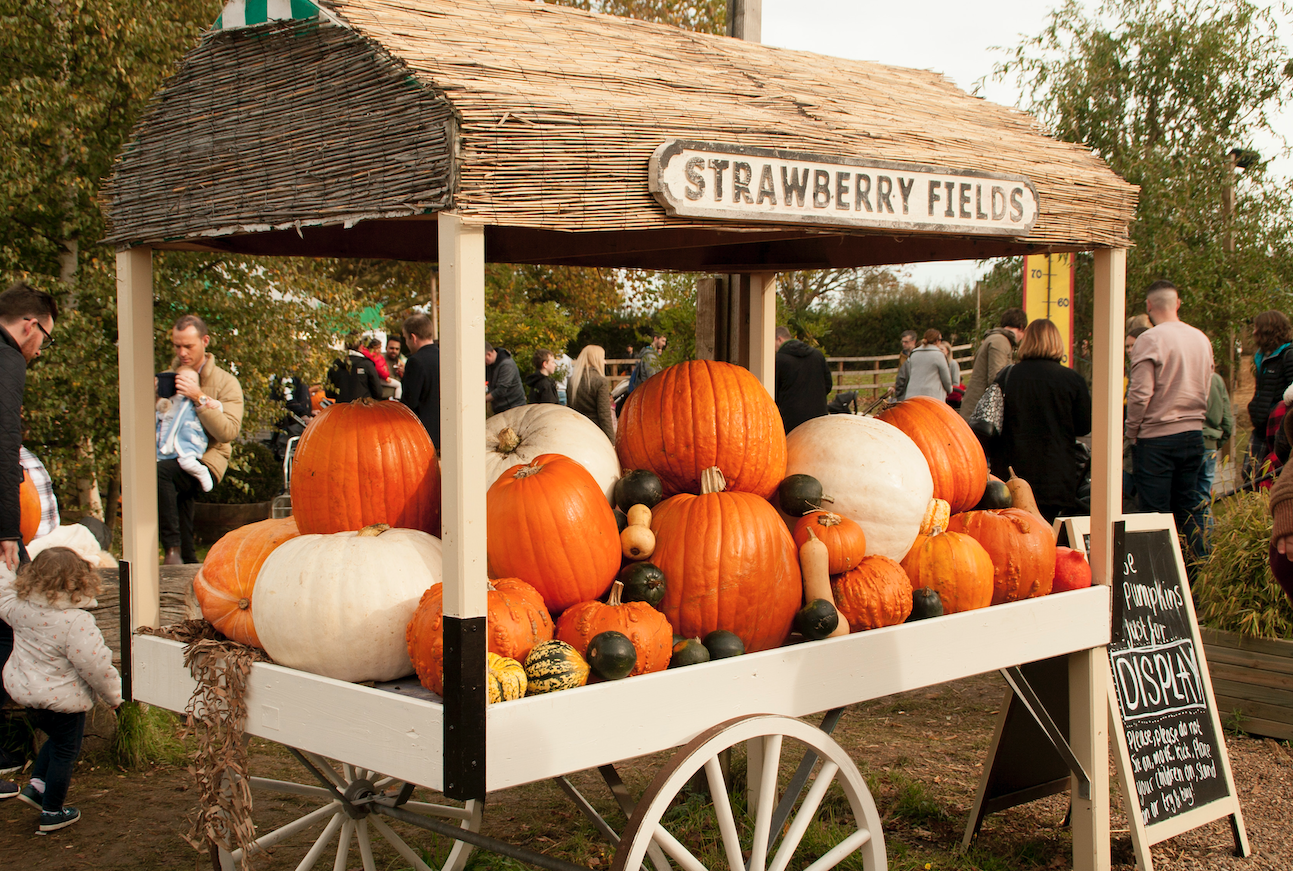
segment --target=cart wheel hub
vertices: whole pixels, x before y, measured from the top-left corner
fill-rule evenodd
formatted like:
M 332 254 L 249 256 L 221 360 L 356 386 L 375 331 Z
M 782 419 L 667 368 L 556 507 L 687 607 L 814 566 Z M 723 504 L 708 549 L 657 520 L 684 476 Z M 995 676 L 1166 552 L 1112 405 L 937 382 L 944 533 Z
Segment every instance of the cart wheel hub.
M 360 779 L 351 782 L 343 793 L 345 811 L 350 818 L 358 820 L 367 817 L 370 812 L 369 804 L 378 795 L 372 781 Z

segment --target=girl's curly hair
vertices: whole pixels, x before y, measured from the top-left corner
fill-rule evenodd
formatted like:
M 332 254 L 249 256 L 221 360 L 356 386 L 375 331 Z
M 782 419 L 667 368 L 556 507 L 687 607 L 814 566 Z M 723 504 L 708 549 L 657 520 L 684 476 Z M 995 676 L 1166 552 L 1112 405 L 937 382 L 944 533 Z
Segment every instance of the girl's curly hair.
M 67 547 L 51 547 L 41 552 L 30 562 L 19 567 L 14 588 L 18 596 L 25 599 L 33 592 L 39 593 L 49 600 L 65 596 L 70 601 L 96 598 L 103 590 L 102 580 L 97 570 L 77 553 Z

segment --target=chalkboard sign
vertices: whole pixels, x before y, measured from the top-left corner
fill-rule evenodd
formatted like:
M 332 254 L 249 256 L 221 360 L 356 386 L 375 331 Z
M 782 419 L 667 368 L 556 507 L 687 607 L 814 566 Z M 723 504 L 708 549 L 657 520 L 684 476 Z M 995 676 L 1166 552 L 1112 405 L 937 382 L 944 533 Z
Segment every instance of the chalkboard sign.
M 1221 754 L 1208 705 L 1209 699 L 1201 664 L 1203 646 L 1195 641 L 1193 624 L 1185 603 L 1188 595 L 1176 575 L 1175 536 L 1167 530 L 1124 533 L 1113 603 L 1114 616 L 1109 654 L 1118 705 L 1126 737 L 1143 823 L 1149 825 L 1229 795 L 1223 771 L 1218 764 Z
M 1134 515 L 1114 525 L 1113 613 L 1109 651 L 1112 695 L 1116 701 L 1117 755 L 1133 837 L 1142 866 L 1149 868 L 1148 845 L 1224 816 L 1231 816 L 1237 851 L 1247 856 L 1248 847 L 1172 516 L 1168 515 Z

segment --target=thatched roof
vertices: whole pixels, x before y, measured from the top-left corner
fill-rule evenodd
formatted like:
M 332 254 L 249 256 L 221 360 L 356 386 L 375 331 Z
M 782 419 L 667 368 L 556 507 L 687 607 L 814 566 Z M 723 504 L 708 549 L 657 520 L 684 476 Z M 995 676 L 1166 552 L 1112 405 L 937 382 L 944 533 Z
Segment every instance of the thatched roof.
M 1028 115 L 966 95 L 938 74 L 792 51 L 522 0 L 322 0 L 322 17 L 208 33 L 157 97 L 117 166 L 109 188 L 110 242 L 267 253 L 356 255 L 435 259 L 434 212 L 453 208 L 467 220 L 485 223 L 490 260 L 702 268 L 807 268 L 1126 246 L 1137 193 L 1083 148 L 1049 139 Z M 670 217 L 649 190 L 648 167 L 653 152 L 671 138 L 1025 176 L 1036 188 L 1041 211 L 1023 238 L 995 238 Z

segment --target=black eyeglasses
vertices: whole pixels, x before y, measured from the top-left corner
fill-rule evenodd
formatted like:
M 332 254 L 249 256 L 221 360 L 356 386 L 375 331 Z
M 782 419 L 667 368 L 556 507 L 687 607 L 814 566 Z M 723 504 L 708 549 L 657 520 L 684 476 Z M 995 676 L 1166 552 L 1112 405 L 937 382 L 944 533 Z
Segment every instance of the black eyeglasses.
M 23 320 L 32 321 L 36 325 L 44 337 L 41 344 L 40 349 L 43 350 L 52 346 L 55 344 L 55 340 L 42 324 L 35 318 L 28 317 Z

